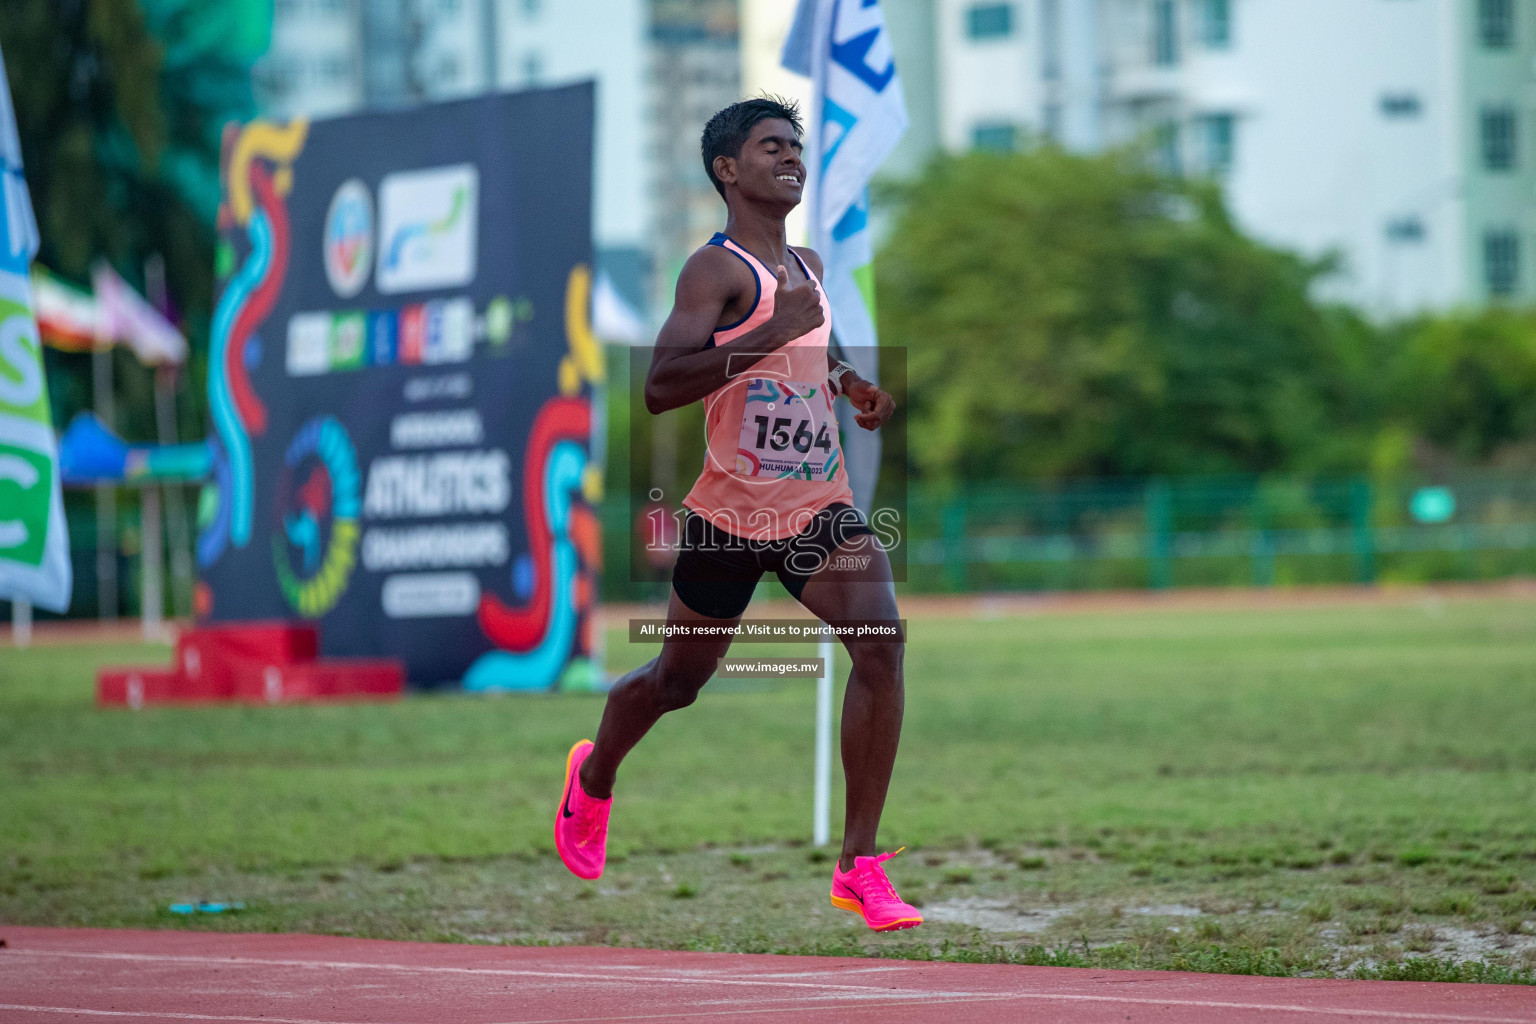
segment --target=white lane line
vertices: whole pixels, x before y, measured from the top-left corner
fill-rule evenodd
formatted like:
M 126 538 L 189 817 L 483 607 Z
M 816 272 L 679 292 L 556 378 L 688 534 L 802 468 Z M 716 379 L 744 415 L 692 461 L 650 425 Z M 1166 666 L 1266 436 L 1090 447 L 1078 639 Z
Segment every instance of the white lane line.
M 635 983 L 787 988 L 827 990 L 885 1000 L 937 999 L 976 1001 L 1018 1000 L 1109 1003 L 1133 1005 L 1287 1012 L 1323 1016 L 1401 1021 L 1426 1021 L 1441 1024 L 1533 1024 L 1536 1020 L 1536 999 L 1532 999 L 1533 1015 L 1515 1018 L 1473 1015 L 1226 1001 L 1018 991 L 1009 993 L 983 994 L 972 991 L 893 990 L 859 986 L 768 980 L 762 981 L 711 977 L 616 975 L 587 973 L 334 961 L 313 961 L 257 958 L 15 949 L 6 951 L 5 957 L 40 956 L 106 960 L 250 966 L 380 970 L 404 973 L 432 973 L 572 979 L 590 983 L 596 981 Z M 711 1014 L 674 1014 L 635 1017 L 569 1018 L 565 1020 L 629 1020 L 653 1019 L 657 1016 L 707 1016 Z M 760 1012 L 788 1012 L 815 1008 L 768 1009 Z M 751 1010 L 723 1011 L 717 1008 L 712 1014 L 759 1012 Z M 557 1024 L 553 1022 L 508 1022 L 512 1024 Z
M 945 1007 L 961 1003 L 1003 1002 L 1015 1000 L 1086 1002 L 1144 1005 L 1166 1008 L 1183 1007 L 1238 1009 L 1294 1014 L 1343 1016 L 1388 1021 L 1429 1021 L 1438 1024 L 1532 1024 L 1536 1017 L 1505 1018 L 1367 1010 L 1335 1009 L 1301 1006 L 1186 1000 L 1166 1000 L 1068 994 L 1017 993 L 1005 995 L 972 996 L 945 1000 Z M 616 1022 L 702 1018 L 718 1019 L 755 1014 L 796 1013 L 800 1014 L 843 1013 L 859 1009 L 877 1009 L 882 1012 L 901 1006 L 934 1006 L 931 999 L 922 998 L 901 1002 L 887 1002 L 861 1007 L 856 1004 L 831 1007 L 750 1008 L 746 1009 L 596 1017 L 527 1019 L 497 1024 L 612 1024 Z
M 108 1010 L 71 1007 L 0 1003 L 0 1011 L 17 1011 L 50 1014 L 85 1015 L 124 1018 L 148 1018 L 159 1019 L 267 1024 L 361 1024 L 361 1022 L 345 1022 L 277 1017 L 266 1015 L 219 1015 L 157 1010 Z M 528 1019 L 495 1024 L 599 1024 L 603 1022 L 616 1022 L 698 1017 L 719 1017 L 722 1011 L 713 1010 L 706 1012 L 689 1012 L 597 1017 Z M 723 1012 L 728 1016 L 750 1013 L 813 1013 L 825 1011 L 845 1012 L 856 1007 L 844 1006 L 835 1007 L 793 1007 L 774 1009 L 756 1008 Z M 962 1002 L 986 1002 L 1009 998 L 1004 996 L 979 996 L 970 998 L 946 1000 L 947 1004 Z M 880 1002 L 879 1008 L 910 1005 L 932 1005 L 927 998 L 896 1003 Z
M 970 990 L 916 991 L 843 984 L 725 978 L 716 976 L 678 975 L 605 974 L 600 972 L 558 971 L 500 968 L 476 968 L 434 965 L 415 965 L 380 963 L 160 954 L 121 953 L 28 949 L 6 950 L 5 957 L 25 956 L 71 958 L 136 962 L 185 963 L 218 966 L 283 967 L 322 969 L 369 970 L 409 973 L 472 975 L 558 979 L 619 984 L 697 985 L 756 988 L 769 987 L 800 989 L 884 998 L 904 998 L 916 994 L 931 998 L 961 998 L 977 994 Z
M 1090 1002 L 1188 1008 L 1239 1009 L 1265 1012 L 1350 1017 L 1380 1020 L 1429 1021 L 1438 1024 L 1530 1024 L 1536 1017 L 1508 1018 L 1313 1007 L 1302 1005 L 1242 1003 L 1238 1002 L 1136 998 L 1074 994 L 1015 993 L 998 995 L 974 995 L 945 999 L 945 1005 L 1023 1000 L 1042 1002 Z M 865 1007 L 845 1004 L 841 1006 L 722 1009 L 613 1016 L 595 1016 L 528 1019 L 500 1022 L 495 1024 L 617 1024 L 634 1021 L 732 1017 L 765 1014 L 843 1012 L 861 1008 L 885 1010 L 906 1006 L 933 1006 L 932 998 L 923 997 L 898 1001 L 885 1001 Z M 159 1011 L 123 1011 L 8 1004 L 0 1004 L 0 1010 L 120 1017 L 272 1024 L 357 1024 L 353 1022 L 322 1021 L 266 1016 L 215 1015 Z
M 699 1011 L 672 1012 L 651 1014 L 569 1018 L 545 1018 L 498 1022 L 494 1024 L 613 1024 L 617 1022 L 705 1018 L 713 1020 L 747 1015 L 780 1014 L 792 1013 L 804 1016 L 815 1014 L 844 1014 L 859 1010 L 877 1010 L 883 1014 L 893 1008 L 911 1006 L 933 1007 L 932 999 L 919 998 L 893 1002 L 885 1001 L 874 1004 L 844 1004 L 836 1006 L 810 1006 Z M 945 999 L 945 1007 L 966 1003 L 999 1002 L 1014 998 L 1010 996 L 972 996 Z
M 945 998 L 945 1004 L 1019 1001 L 1050 1002 L 1086 1002 L 1185 1008 L 1238 1009 L 1266 1012 L 1362 1018 L 1384 1021 L 1427 1021 L 1436 1024 L 1534 1024 L 1536 1016 L 1509 1018 L 1338 1008 L 1320 1008 L 1302 1005 L 1245 1003 L 1234 1002 L 1021 992 L 991 995 L 972 994 L 958 998 Z M 820 1007 L 808 1006 L 768 1008 L 719 1009 L 702 1012 L 689 1011 L 634 1015 L 567 1018 L 545 1018 L 503 1022 L 496 1024 L 607 1024 L 613 1022 L 692 1018 L 715 1018 L 761 1014 L 847 1012 L 857 1009 L 877 1009 L 883 1012 L 891 1008 L 910 1005 L 933 1006 L 933 999 L 923 997 L 904 1001 L 885 1001 L 863 1007 L 853 1004 Z
M 216 1015 L 163 1011 L 128 1011 L 13 1004 L 0 1004 L 0 1010 L 60 1014 L 208 1021 L 243 1022 L 259 1022 L 263 1024 L 357 1024 L 357 1022 L 342 1022 L 262 1016 Z

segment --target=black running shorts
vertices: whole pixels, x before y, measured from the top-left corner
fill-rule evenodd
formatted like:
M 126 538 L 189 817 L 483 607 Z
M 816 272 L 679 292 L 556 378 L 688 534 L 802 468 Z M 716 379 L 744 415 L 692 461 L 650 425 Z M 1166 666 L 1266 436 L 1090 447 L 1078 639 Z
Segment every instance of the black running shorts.
M 719 619 L 735 619 L 741 615 L 750 602 L 757 584 L 765 572 L 774 572 L 789 593 L 798 600 L 807 582 L 827 561 L 830 555 L 852 537 L 875 536 L 861 514 L 847 503 L 834 503 L 817 514 L 803 533 L 777 541 L 749 541 L 719 529 L 703 517 L 689 510 L 684 525 L 681 548 L 673 570 L 672 587 L 684 605 L 698 614 Z

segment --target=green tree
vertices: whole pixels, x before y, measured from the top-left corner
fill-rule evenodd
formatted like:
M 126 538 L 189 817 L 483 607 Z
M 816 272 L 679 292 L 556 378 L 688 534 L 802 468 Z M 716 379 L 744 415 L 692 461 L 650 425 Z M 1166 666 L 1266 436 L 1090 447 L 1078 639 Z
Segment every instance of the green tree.
M 1530 466 L 1536 456 L 1536 311 L 1492 308 L 1419 318 L 1392 329 L 1395 357 L 1392 363 L 1393 417 L 1401 433 L 1417 441 L 1420 463 L 1471 465 L 1495 462 Z
M 1042 147 L 1023 154 L 974 153 L 938 159 L 918 181 L 900 190 L 900 213 L 877 262 L 882 340 L 910 350 L 910 441 L 918 473 L 936 480 L 977 480 L 1169 473 L 1211 473 L 1360 465 L 1376 402 L 1367 386 L 1377 334 L 1346 311 L 1320 308 L 1308 291 L 1329 266 L 1264 246 L 1236 230 L 1214 185 L 1160 175 L 1129 151 L 1086 158 Z
M 145 259 L 155 252 L 165 258 L 167 289 L 201 360 L 211 307 L 220 135 L 225 122 L 254 114 L 249 66 L 268 44 L 271 0 L 7 0 L 0 22 L 0 52 L 4 53 L 28 181 L 41 235 L 40 263 L 80 284 L 88 281 L 93 261 L 105 257 L 133 284 L 141 285 Z M 85 360 L 50 358 L 57 417 L 90 403 Z M 131 434 L 153 436 L 147 376 L 126 369 L 118 378 L 124 429 Z

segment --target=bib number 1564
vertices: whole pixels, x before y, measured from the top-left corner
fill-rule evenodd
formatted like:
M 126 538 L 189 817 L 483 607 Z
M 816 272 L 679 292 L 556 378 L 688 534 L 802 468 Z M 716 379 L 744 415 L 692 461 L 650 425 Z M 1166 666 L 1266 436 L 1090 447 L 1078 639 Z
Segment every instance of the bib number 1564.
M 838 437 L 826 399 L 818 385 L 786 381 L 762 379 L 750 382 L 744 407 L 737 456 L 737 471 L 740 475 L 778 479 L 827 480 L 835 472 L 840 454 Z
M 807 455 L 813 447 L 820 449 L 829 456 L 832 452 L 833 442 L 826 422 L 822 422 L 813 438 L 810 420 L 785 417 L 773 417 L 770 434 L 770 418 L 765 415 L 756 415 L 751 418 L 757 426 L 757 430 L 754 447 L 760 450 L 767 448 L 777 452 L 782 452 L 792 447 L 795 452 Z M 793 424 L 794 434 L 789 432 Z

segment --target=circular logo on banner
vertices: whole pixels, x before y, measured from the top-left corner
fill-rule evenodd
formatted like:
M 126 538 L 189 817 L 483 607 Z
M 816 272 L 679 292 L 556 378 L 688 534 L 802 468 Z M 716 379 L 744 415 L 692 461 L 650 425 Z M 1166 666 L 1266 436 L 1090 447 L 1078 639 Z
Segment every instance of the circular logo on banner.
M 329 206 L 324 226 L 323 251 L 325 270 L 331 286 L 338 296 L 345 299 L 356 295 L 366 282 L 373 255 L 374 227 L 372 202 L 368 188 L 359 178 L 346 180 L 337 190 Z
M 287 449 L 277 491 L 277 530 L 272 537 L 278 584 L 289 604 L 302 616 L 316 618 L 332 609 L 345 591 L 355 564 L 359 542 L 360 480 L 355 449 L 340 421 L 326 414 L 307 421 Z

